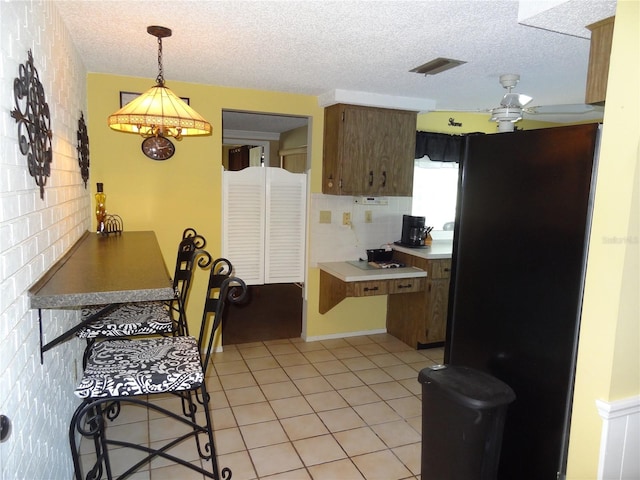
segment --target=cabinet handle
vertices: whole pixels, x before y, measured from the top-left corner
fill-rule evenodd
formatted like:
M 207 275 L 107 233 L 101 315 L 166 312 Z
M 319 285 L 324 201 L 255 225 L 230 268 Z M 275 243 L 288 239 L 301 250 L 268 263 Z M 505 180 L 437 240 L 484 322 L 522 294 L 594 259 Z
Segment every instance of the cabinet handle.
M 370 170 L 369 175 L 369 186 L 372 186 L 373 184 L 373 172 L 374 171 Z
M 386 185 L 387 178 L 386 171 L 383 171 L 382 173 L 383 179 L 382 186 L 385 187 Z
M 447 268 L 442 269 L 445 271 L 443 272 L 450 272 L 450 270 L 451 269 Z
M 406 285 L 398 285 L 398 289 L 409 288 L 413 287 L 412 286 L 412 284 L 408 284 Z
M 366 292 L 371 291 L 376 291 L 380 288 L 378 287 L 364 287 L 364 291 Z

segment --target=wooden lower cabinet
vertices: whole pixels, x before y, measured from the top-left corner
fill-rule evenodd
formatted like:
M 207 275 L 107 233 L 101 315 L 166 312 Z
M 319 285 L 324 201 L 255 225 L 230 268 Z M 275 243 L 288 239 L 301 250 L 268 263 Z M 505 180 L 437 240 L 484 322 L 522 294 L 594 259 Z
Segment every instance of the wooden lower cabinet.
M 414 348 L 434 347 L 443 345 L 445 340 L 451 263 L 451 259 L 440 259 L 430 260 L 396 251 L 393 259 L 410 266 L 414 266 L 427 271 L 426 286 L 424 291 L 402 295 L 401 298 L 390 295 L 387 304 L 387 332 Z

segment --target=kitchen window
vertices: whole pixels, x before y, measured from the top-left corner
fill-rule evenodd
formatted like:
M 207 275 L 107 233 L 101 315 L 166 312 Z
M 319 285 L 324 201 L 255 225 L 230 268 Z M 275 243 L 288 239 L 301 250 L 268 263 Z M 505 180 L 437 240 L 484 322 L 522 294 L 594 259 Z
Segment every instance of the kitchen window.
M 446 223 L 454 222 L 455 216 L 458 184 L 459 164 L 455 162 L 435 162 L 430 160 L 427 155 L 422 158 L 415 160 L 413 186 L 412 215 L 425 217 L 426 226 L 434 226 L 434 230 L 443 230 Z

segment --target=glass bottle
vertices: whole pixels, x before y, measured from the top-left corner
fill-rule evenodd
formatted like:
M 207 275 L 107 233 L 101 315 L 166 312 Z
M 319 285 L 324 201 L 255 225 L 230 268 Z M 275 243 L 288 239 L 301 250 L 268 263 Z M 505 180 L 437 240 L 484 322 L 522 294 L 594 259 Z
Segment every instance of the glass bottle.
M 103 190 L 103 183 L 97 183 L 97 192 L 95 196 L 96 207 L 97 233 L 101 234 L 105 233 L 106 207 L 106 195 Z

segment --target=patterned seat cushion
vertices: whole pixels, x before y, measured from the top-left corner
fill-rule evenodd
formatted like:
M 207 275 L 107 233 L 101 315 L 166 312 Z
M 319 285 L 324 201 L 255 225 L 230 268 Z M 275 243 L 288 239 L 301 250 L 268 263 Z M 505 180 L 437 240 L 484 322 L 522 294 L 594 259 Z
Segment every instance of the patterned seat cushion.
M 101 316 L 78 331 L 76 335 L 81 338 L 123 337 L 130 336 L 173 332 L 173 324 L 168 307 L 165 302 L 139 302 L 119 304 L 107 314 Z M 105 305 L 83 308 L 82 313 L 83 320 L 100 311 Z
M 178 336 L 137 339 L 107 340 L 96 343 L 92 349 L 81 381 L 74 392 L 81 398 L 90 398 L 120 396 L 128 396 L 188 390 L 199 387 L 205 379 L 196 339 L 192 337 Z

